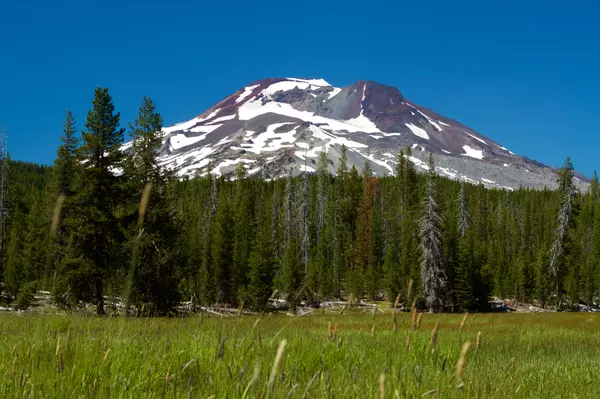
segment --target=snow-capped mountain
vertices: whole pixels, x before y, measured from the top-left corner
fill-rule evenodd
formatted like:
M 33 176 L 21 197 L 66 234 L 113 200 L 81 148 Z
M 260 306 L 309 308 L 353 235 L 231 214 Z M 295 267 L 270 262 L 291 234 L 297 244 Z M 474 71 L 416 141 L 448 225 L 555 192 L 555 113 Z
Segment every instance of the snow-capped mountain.
M 163 129 L 164 141 L 160 154 L 162 164 L 177 169 L 179 176 L 203 175 L 209 172 L 219 175 L 232 174 L 239 163 L 244 163 L 249 175 L 260 175 L 269 178 L 315 171 L 319 152 L 325 151 L 330 161 L 330 172 L 335 173 L 342 145 L 347 146 L 349 167 L 354 165 L 361 171 L 367 159 L 376 175 L 389 175 L 394 173 L 399 147 L 412 147 L 412 159 L 418 169 L 425 169 L 428 152 L 434 153 L 438 173 L 452 178 L 492 186 L 512 188 L 520 186 L 539 187 L 555 185 L 556 170 L 513 153 L 494 141 L 455 121 L 405 99 L 397 88 L 370 81 L 360 81 L 344 88 L 333 87 L 322 79 L 277 78 L 261 80 L 244 87 L 221 101 L 194 119 Z

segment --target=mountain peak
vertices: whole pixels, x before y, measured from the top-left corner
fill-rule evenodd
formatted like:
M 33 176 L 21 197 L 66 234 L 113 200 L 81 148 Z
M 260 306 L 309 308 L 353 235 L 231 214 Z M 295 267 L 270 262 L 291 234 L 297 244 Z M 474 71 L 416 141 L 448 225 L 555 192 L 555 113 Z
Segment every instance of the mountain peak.
M 263 78 L 241 88 L 192 120 L 163 129 L 164 141 L 160 154 L 162 163 L 176 169 L 181 176 L 211 173 L 219 175 L 231 175 L 239 163 L 246 164 L 249 175 L 261 175 L 267 178 L 275 178 L 289 173 L 296 174 L 314 171 L 319 153 L 325 151 L 330 161 L 330 172 L 335 173 L 342 144 L 348 148 L 348 165 L 362 169 L 367 161 L 376 175 L 394 175 L 399 147 L 413 148 L 411 159 L 418 169 L 425 170 L 427 153 L 434 153 L 438 173 L 452 178 L 493 187 L 515 188 L 519 186 L 540 187 L 555 187 L 556 170 L 517 155 L 492 140 L 453 120 L 406 100 L 398 88 L 367 80 L 360 80 L 345 88 L 334 87 L 322 78 Z M 207 165 L 215 165 L 210 171 Z

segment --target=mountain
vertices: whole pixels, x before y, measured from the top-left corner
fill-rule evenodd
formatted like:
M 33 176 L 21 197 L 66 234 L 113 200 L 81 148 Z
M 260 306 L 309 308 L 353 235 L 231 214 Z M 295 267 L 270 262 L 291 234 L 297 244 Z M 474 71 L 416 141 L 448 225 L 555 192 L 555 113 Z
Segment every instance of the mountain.
M 521 186 L 538 188 L 555 186 L 556 169 L 513 153 L 502 145 L 456 121 L 407 100 L 397 88 L 370 81 L 359 81 L 345 88 L 334 87 L 321 79 L 276 78 L 259 80 L 230 95 L 194 119 L 163 129 L 164 141 L 160 154 L 162 164 L 177 169 L 179 176 L 203 175 L 209 171 L 218 175 L 232 174 L 240 162 L 246 166 L 249 175 L 260 175 L 269 178 L 315 171 L 318 156 L 321 151 L 327 151 L 330 172 L 335 173 L 342 144 L 348 148 L 348 165 L 361 170 L 368 159 L 375 175 L 390 175 L 394 173 L 399 147 L 412 147 L 412 160 L 418 169 L 425 170 L 428 153 L 433 152 L 439 174 L 452 178 L 494 187 L 515 188 Z M 583 184 L 585 177 L 579 175 L 579 182 Z

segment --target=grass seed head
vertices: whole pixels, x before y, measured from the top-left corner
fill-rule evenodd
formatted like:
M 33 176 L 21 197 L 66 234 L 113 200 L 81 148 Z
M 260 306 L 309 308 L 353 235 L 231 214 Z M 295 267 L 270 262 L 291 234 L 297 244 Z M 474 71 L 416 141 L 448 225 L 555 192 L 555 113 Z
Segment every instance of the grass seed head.
M 466 312 L 463 317 L 460 324 L 459 329 L 461 332 L 464 328 L 467 320 L 468 314 L 468 312 Z
M 371 337 L 374 337 L 375 335 L 375 323 L 373 323 L 372 326 L 371 333 Z
M 480 330 L 477 335 L 476 342 L 476 349 L 479 349 L 481 344 L 481 336 L 482 334 Z
M 461 378 L 464 372 L 464 370 L 467 364 L 467 356 L 471 345 L 471 341 L 466 341 L 468 342 L 465 342 L 462 348 L 459 359 L 457 363 L 457 374 L 458 378 Z
M 141 225 L 143 222 L 147 211 L 150 195 L 152 188 L 152 183 L 148 183 L 144 188 L 140 202 L 139 215 L 138 223 Z
M 279 366 L 283 358 L 285 352 L 285 348 L 287 343 L 285 339 L 280 342 L 275 359 L 273 365 L 270 377 L 268 382 L 267 389 L 267 397 L 271 396 L 273 388 L 277 374 Z
M 380 399 L 384 399 L 387 397 L 386 392 L 386 380 L 385 373 L 383 373 L 380 375 L 379 382 L 379 387 Z
M 60 343 L 60 335 L 57 336 L 56 347 L 55 356 L 58 357 L 60 353 L 61 346 Z
M 419 329 L 420 328 L 423 314 L 421 311 L 418 315 L 416 326 L 416 329 Z
M 412 329 L 415 330 L 416 328 L 416 319 L 417 317 L 416 304 L 414 301 L 411 308 L 412 314 Z
M 406 297 L 407 304 L 410 300 L 410 298 L 412 294 L 413 281 L 411 278 L 408 285 L 407 294 L 407 299 Z M 413 305 L 414 307 L 414 302 Z

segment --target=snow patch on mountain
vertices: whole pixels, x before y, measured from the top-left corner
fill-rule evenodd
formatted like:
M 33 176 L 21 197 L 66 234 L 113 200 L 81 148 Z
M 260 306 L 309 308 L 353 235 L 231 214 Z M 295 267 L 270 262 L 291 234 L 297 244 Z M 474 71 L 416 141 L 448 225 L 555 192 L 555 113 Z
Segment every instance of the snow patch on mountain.
M 209 133 L 213 131 L 222 126 L 221 124 L 216 124 L 218 125 L 204 125 L 196 126 L 190 129 L 187 129 L 187 131 L 198 133 L 198 132 Z
M 480 138 L 472 134 L 467 132 L 467 136 L 468 135 L 481 142 L 482 143 L 487 145 L 487 142 L 486 142 Z
M 252 94 L 253 90 L 257 88 L 260 85 L 252 85 L 254 86 L 249 86 L 245 87 L 244 92 L 239 95 L 235 102 L 238 103 L 242 101 L 246 98 Z
M 286 80 L 308 83 L 308 84 L 322 87 L 331 86 L 328 82 L 323 79 L 310 79 L 290 78 L 286 78 Z
M 463 148 L 465 151 L 465 153 L 461 155 L 467 156 L 478 159 L 483 159 L 483 151 L 481 150 L 477 150 L 472 148 L 467 145 L 464 145 Z
M 235 119 L 236 115 L 235 114 L 233 115 L 229 115 L 217 118 L 208 122 L 211 126 L 212 125 L 216 123 L 219 123 L 234 119 Z
M 405 123 L 405 124 L 412 132 L 412 133 L 421 138 L 429 140 L 429 136 L 425 130 L 411 123 Z
M 424 113 L 417 109 L 417 111 L 429 121 L 437 130 L 441 132 L 443 130 L 440 125 L 437 124 L 434 120 Z
M 200 118 L 195 118 L 189 121 L 180 123 L 175 125 L 171 127 L 163 128 L 163 132 L 168 134 L 169 133 L 177 131 L 181 131 L 188 130 L 203 120 Z
M 343 90 L 340 88 L 334 87 L 333 90 L 328 93 L 328 97 L 327 100 L 329 100 L 331 99 L 341 92 Z

